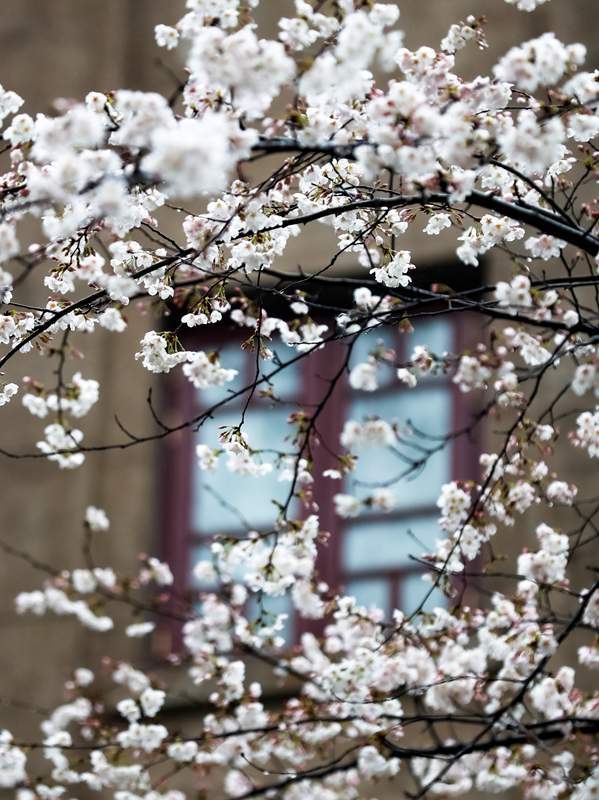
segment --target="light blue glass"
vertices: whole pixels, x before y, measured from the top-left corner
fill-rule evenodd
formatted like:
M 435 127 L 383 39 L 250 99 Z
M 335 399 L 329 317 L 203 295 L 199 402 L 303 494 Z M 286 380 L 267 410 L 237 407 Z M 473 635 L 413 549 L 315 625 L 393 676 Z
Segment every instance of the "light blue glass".
M 229 343 L 218 349 L 219 360 L 222 367 L 228 369 L 235 369 L 238 373 L 233 380 L 228 382 L 222 386 L 217 386 L 196 390 L 197 396 L 197 401 L 201 408 L 210 407 L 246 386 L 249 382 L 247 370 L 247 354 L 241 350 L 240 343 Z M 240 399 L 236 399 L 238 403 L 245 399 L 245 395 Z
M 349 364 L 350 368 L 359 363 L 366 362 L 370 353 L 380 347 L 393 350 L 397 347 L 397 342 L 394 330 L 388 327 L 381 326 L 368 329 L 361 333 L 353 346 Z M 396 381 L 394 365 L 384 362 L 379 362 L 377 373 L 379 386 L 384 386 L 389 384 L 394 380 Z
M 446 386 L 430 386 L 378 395 L 356 397 L 352 403 L 349 415 L 351 419 L 360 421 L 369 416 L 378 416 L 390 423 L 396 421 L 401 438 L 393 448 L 374 447 L 354 448 L 358 458 L 357 468 L 351 474 L 350 490 L 361 497 L 367 496 L 374 486 L 387 485 L 394 479 L 404 476 L 389 487 L 395 492 L 398 510 L 435 504 L 441 485 L 451 478 L 451 445 L 446 446 L 428 457 L 425 464 L 412 470 L 413 463 L 425 457 L 424 448 L 429 452 L 440 444 L 439 440 L 420 435 L 416 431 L 436 437 L 451 431 L 452 401 L 450 391 Z M 416 429 L 411 432 L 408 426 L 408 420 Z
M 217 585 L 217 581 L 199 580 L 193 573 L 193 569 L 196 563 L 200 561 L 208 561 L 213 564 L 212 554 L 209 543 L 201 543 L 191 547 L 189 570 L 190 568 L 189 584 L 191 588 L 200 591 L 206 591 L 213 590 Z
M 385 579 L 371 578 L 366 579 L 358 579 L 350 580 L 347 584 L 345 594 L 353 597 L 357 600 L 358 604 L 369 609 L 373 607 L 383 610 L 386 618 L 390 617 L 390 607 L 389 584 Z
M 447 386 L 429 386 L 410 389 L 403 389 L 398 386 L 398 392 L 372 393 L 361 393 L 353 398 L 350 410 L 350 417 L 357 420 L 367 417 L 378 416 L 390 422 L 395 419 L 403 429 L 409 421 L 431 434 L 439 435 L 447 432 L 451 421 L 452 405 L 452 394 Z
M 403 579 L 400 585 L 400 608 L 405 614 L 410 615 L 418 608 L 431 589 L 431 583 L 422 579 L 422 574 L 413 574 Z M 444 608 L 447 604 L 447 599 L 443 592 L 437 587 L 435 587 L 426 601 L 423 606 L 423 611 L 431 611 L 435 608 L 439 607 Z
M 245 476 L 230 472 L 225 465 L 228 456 L 222 455 L 215 470 L 203 471 L 194 466 L 192 493 L 192 525 L 195 532 L 215 534 L 223 532 L 237 532 L 255 528 L 263 530 L 272 528 L 277 516 L 277 509 L 271 501 L 285 502 L 290 490 L 291 483 L 278 481 L 279 470 L 275 467 L 270 474 L 260 477 Z M 293 431 L 287 423 L 288 409 L 276 407 L 248 410 L 243 431 L 252 448 L 288 452 L 291 448 L 285 437 Z M 240 421 L 240 410 L 215 415 L 213 419 L 207 420 L 198 433 L 196 440 L 218 449 L 220 428 L 238 425 Z M 274 463 L 277 455 L 269 452 L 255 458 Z
M 406 566 L 414 566 L 414 562 L 409 556 L 419 557 L 432 550 L 439 533 L 436 517 L 432 515 L 398 520 L 393 518 L 377 521 L 366 520 L 354 522 L 347 526 L 342 539 L 342 564 L 345 572 L 357 572 L 373 570 L 393 570 Z
M 250 387 L 256 376 L 256 352 L 251 350 L 242 350 L 239 342 L 226 345 L 218 350 L 221 366 L 230 369 L 236 369 L 238 374 L 234 379 L 223 386 L 217 386 L 197 391 L 198 404 L 202 407 L 211 406 L 245 387 Z M 301 385 L 301 359 L 282 369 L 268 381 L 263 381 L 257 385 L 253 400 L 259 402 L 260 392 L 271 388 L 277 398 L 281 400 L 292 401 L 297 398 Z M 273 372 L 298 355 L 296 350 L 278 341 L 268 343 L 268 348 L 276 354 L 273 359 L 260 358 L 258 365 L 261 379 Z M 243 404 L 247 397 L 246 392 L 234 401 L 238 404 Z
M 285 401 L 293 401 L 299 399 L 301 387 L 301 369 L 306 359 L 300 359 L 283 368 L 267 382 L 262 383 L 258 388 L 266 391 L 271 383 L 275 396 L 279 399 Z M 260 359 L 260 365 L 261 376 L 269 375 L 280 367 L 298 356 L 297 350 L 279 341 L 268 342 L 268 348 L 276 354 L 272 360 Z M 255 376 L 255 353 L 250 353 L 250 374 Z
M 437 317 L 433 318 L 417 318 L 411 321 L 415 332 L 405 335 L 406 356 L 409 357 L 416 346 L 425 346 L 429 351 L 438 356 L 442 356 L 444 352 L 451 352 L 453 348 L 453 335 L 454 329 L 449 319 L 445 317 Z
M 213 581 L 199 580 L 193 575 L 193 569 L 196 563 L 201 560 L 208 561 L 214 563 L 210 546 L 207 542 L 200 544 L 193 548 L 192 553 L 192 558 L 190 564 L 190 585 L 192 589 L 196 589 L 200 591 L 207 591 L 214 590 L 221 583 L 218 579 Z M 232 580 L 239 583 L 243 583 L 247 575 L 248 568 L 246 563 L 238 563 L 231 574 Z
M 289 643 L 293 641 L 293 630 L 294 626 L 293 621 L 294 612 L 292 603 L 289 595 L 271 596 L 263 594 L 259 600 L 257 595 L 252 594 L 248 603 L 248 619 L 251 623 L 261 617 L 263 624 L 268 626 L 274 623 L 276 615 L 281 614 L 287 614 L 283 629 L 279 634 Z

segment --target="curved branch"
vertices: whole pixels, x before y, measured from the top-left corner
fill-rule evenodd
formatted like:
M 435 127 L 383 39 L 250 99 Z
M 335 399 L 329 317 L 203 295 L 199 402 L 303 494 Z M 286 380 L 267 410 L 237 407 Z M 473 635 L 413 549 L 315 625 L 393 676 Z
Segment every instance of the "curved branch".
M 475 752 L 487 752 L 502 747 L 510 747 L 533 743 L 538 740 L 547 741 L 555 741 L 566 738 L 573 732 L 589 735 L 599 734 L 599 720 L 588 719 L 576 720 L 560 719 L 529 725 L 522 726 L 524 732 L 508 736 L 502 736 L 482 741 L 473 741 L 469 743 L 457 743 L 441 745 L 429 748 L 405 748 L 397 746 L 385 738 L 384 743 L 393 755 L 403 759 L 422 758 L 439 758 L 461 756 Z M 540 727 L 547 726 L 547 730 Z M 563 727 L 570 727 L 569 731 Z
M 0 358 L 0 368 L 26 345 L 50 328 L 60 319 L 75 311 L 85 308 L 90 309 L 95 303 L 109 297 L 106 289 L 101 289 L 85 297 L 72 303 L 56 312 L 48 311 L 51 315 L 48 319 L 34 327 L 29 334 L 19 341 Z M 145 268 L 133 273 L 130 277 L 135 279 L 140 278 L 163 267 L 168 266 L 183 258 L 190 256 L 195 251 L 191 249 L 186 249 L 175 255 L 167 257 Z
M 568 226 L 556 215 L 522 204 L 509 203 L 492 194 L 474 190 L 468 194 L 464 200 L 459 202 L 468 205 L 473 205 L 493 211 L 534 228 L 543 233 L 560 239 L 586 252 L 593 257 L 599 254 L 599 239 L 581 228 Z M 425 192 L 418 194 L 361 200 L 341 205 L 332 206 L 309 214 L 288 218 L 277 225 L 248 233 L 247 235 L 255 235 L 299 224 L 305 225 L 311 222 L 351 211 L 360 210 L 401 208 L 419 205 L 424 206 L 430 203 L 451 207 L 450 193 L 445 192 Z
M 490 193 L 473 190 L 462 202 L 468 205 L 475 205 L 498 213 L 533 227 L 542 232 L 561 239 L 596 257 L 599 252 L 599 239 L 577 225 L 567 224 L 563 219 L 564 211 L 554 214 L 525 203 L 510 203 Z M 285 220 L 279 227 L 286 227 L 292 224 L 303 224 L 334 214 L 352 210 L 375 208 L 388 208 L 435 203 L 450 204 L 450 194 L 446 192 L 423 192 L 422 194 L 397 197 L 387 199 L 375 198 L 335 207 L 303 216 L 294 220 Z M 272 140 L 261 139 L 255 146 L 254 150 L 265 154 L 289 152 L 298 154 L 313 153 L 338 158 L 354 158 L 355 149 L 368 143 L 363 142 L 341 145 L 336 145 L 331 142 L 320 145 L 303 145 L 292 139 L 281 138 Z

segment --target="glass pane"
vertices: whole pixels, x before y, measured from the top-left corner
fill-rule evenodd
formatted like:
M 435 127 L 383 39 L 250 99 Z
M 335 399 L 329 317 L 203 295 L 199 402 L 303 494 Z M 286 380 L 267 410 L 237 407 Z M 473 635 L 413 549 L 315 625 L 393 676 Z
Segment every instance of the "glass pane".
M 400 585 L 400 608 L 404 613 L 408 615 L 414 612 L 420 605 L 426 596 L 431 587 L 431 583 L 424 580 L 421 574 L 413 574 L 403 579 Z M 431 611 L 435 608 L 440 607 L 444 608 L 447 604 L 447 598 L 437 586 L 426 601 L 423 607 L 423 611 Z
M 452 395 L 449 387 L 441 386 L 430 386 L 412 389 L 403 389 L 398 385 L 398 392 L 356 396 L 351 403 L 350 416 L 355 419 L 371 416 L 379 416 L 388 421 L 397 420 L 401 428 L 405 428 L 409 420 L 415 426 L 431 434 L 439 435 L 447 432 L 451 420 L 452 404 Z
M 200 591 L 207 591 L 216 588 L 217 581 L 200 580 L 194 576 L 193 569 L 196 563 L 200 561 L 206 561 L 213 563 L 212 555 L 209 543 L 201 543 L 191 547 L 189 570 L 190 568 L 190 575 L 189 579 L 191 588 Z
M 216 386 L 205 389 L 196 390 L 197 401 L 200 406 L 205 408 L 213 405 L 229 396 L 233 392 L 238 391 L 249 383 L 247 371 L 247 354 L 241 350 L 240 342 L 233 342 L 220 348 L 209 348 L 218 352 L 221 366 L 227 369 L 236 369 L 238 373 L 233 380 L 221 386 Z M 245 396 L 234 401 L 238 403 L 245 399 Z
M 348 582 L 346 588 L 346 595 L 355 597 L 358 603 L 367 608 L 375 607 L 383 610 L 386 617 L 390 617 L 390 605 L 389 586 L 387 580 L 374 578 L 372 579 L 356 579 Z
M 369 354 L 380 347 L 395 350 L 397 346 L 397 341 L 394 329 L 387 327 L 375 327 L 375 328 L 367 330 L 360 334 L 353 347 L 349 364 L 350 368 L 359 363 L 367 361 Z M 377 373 L 379 386 L 385 386 L 395 380 L 395 369 L 393 365 L 380 361 Z
M 260 477 L 245 476 L 230 472 L 225 465 L 227 457 L 222 455 L 215 470 L 201 472 L 198 467 L 194 468 L 192 522 L 194 530 L 205 533 L 231 532 L 252 529 L 270 529 L 277 517 L 277 509 L 270 500 L 285 501 L 289 492 L 291 483 L 278 481 L 278 470 L 275 466 L 270 474 Z M 252 448 L 282 451 L 290 451 L 290 444 L 283 439 L 293 430 L 287 425 L 288 409 L 277 407 L 249 410 L 243 430 Z M 207 421 L 200 430 L 196 441 L 205 443 L 212 447 L 218 447 L 220 428 L 240 424 L 240 411 L 214 415 L 213 419 Z M 276 456 L 272 451 L 255 457 L 274 464 Z
M 305 360 L 299 360 L 281 370 L 270 381 L 275 395 L 278 399 L 290 401 L 297 399 L 300 393 L 301 385 L 301 366 Z M 277 369 L 280 365 L 285 364 L 298 355 L 297 350 L 278 341 L 268 343 L 269 349 L 275 353 L 272 360 L 260 359 L 261 376 L 268 375 Z M 249 353 L 250 365 L 250 375 L 255 375 L 255 353 Z M 269 384 L 265 382 L 259 386 L 259 390 L 268 390 Z
M 425 465 L 409 472 L 411 466 L 440 444 L 439 439 L 428 439 L 426 434 L 434 436 L 442 435 L 451 429 L 452 400 L 450 390 L 443 386 L 430 386 L 412 390 L 402 390 L 397 393 L 356 398 L 351 406 L 350 418 L 359 421 L 368 416 L 379 416 L 390 423 L 396 420 L 400 434 L 400 440 L 395 448 L 356 448 L 358 463 L 350 477 L 349 488 L 361 497 L 365 497 L 374 486 L 391 485 L 395 492 L 398 510 L 435 504 L 442 484 L 451 478 L 451 448 L 448 446 L 428 457 Z M 408 419 L 416 429 L 411 433 L 408 427 Z M 389 483 L 405 475 L 399 482 Z
M 264 625 L 269 626 L 274 623 L 276 615 L 285 613 L 287 616 L 282 630 L 279 634 L 288 642 L 291 642 L 293 638 L 293 606 L 289 595 L 272 596 L 262 595 L 260 599 L 258 595 L 251 595 L 248 605 L 248 620 L 252 621 L 260 618 Z
M 343 535 L 342 552 L 342 566 L 345 571 L 356 572 L 375 570 L 383 571 L 396 569 L 406 566 L 414 566 L 414 562 L 409 559 L 410 555 L 420 556 L 424 553 L 432 550 L 439 533 L 435 515 L 417 518 L 397 519 L 390 518 L 380 521 L 361 521 L 348 525 Z
M 405 336 L 406 357 L 409 357 L 416 346 L 425 346 L 431 352 L 440 357 L 445 352 L 450 352 L 453 347 L 453 327 L 449 319 L 440 317 L 432 319 L 415 319 L 412 323 L 414 327 L 414 332 Z

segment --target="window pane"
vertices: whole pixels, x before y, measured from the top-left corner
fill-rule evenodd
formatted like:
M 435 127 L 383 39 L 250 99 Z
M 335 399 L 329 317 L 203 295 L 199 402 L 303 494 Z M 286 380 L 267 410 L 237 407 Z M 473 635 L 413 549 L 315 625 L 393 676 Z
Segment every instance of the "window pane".
M 269 380 L 276 397 L 282 400 L 292 401 L 299 398 L 301 387 L 301 366 L 306 360 L 302 359 L 286 367 Z M 268 347 L 274 354 L 273 360 L 260 359 L 260 368 L 262 376 L 268 375 L 277 369 L 281 365 L 285 364 L 298 355 L 297 350 L 278 341 L 268 342 Z M 255 375 L 255 353 L 249 353 L 250 365 L 250 375 Z M 268 390 L 269 384 L 265 382 L 259 386 L 259 390 Z
M 241 350 L 240 343 L 236 342 L 220 347 L 209 348 L 218 352 L 221 366 L 227 369 L 236 369 L 238 373 L 233 380 L 221 386 L 217 386 L 196 390 L 197 403 L 204 408 L 209 407 L 226 398 L 233 392 L 238 391 L 248 384 L 247 365 L 247 355 Z M 245 399 L 245 395 L 234 402 L 238 403 Z
M 211 406 L 243 388 L 251 386 L 256 374 L 256 353 L 250 350 L 242 350 L 240 341 L 214 349 L 218 351 L 221 365 L 228 369 L 237 369 L 238 375 L 232 380 L 224 385 L 197 390 L 197 401 L 201 407 Z M 265 381 L 258 386 L 254 398 L 258 400 L 260 391 L 267 391 L 270 386 L 278 399 L 290 401 L 297 399 L 301 386 L 300 362 L 294 362 L 270 379 L 270 384 Z M 297 351 L 279 342 L 269 342 L 268 347 L 276 355 L 270 360 L 261 358 L 259 363 L 261 379 L 298 355 Z M 238 404 L 245 402 L 247 395 L 245 394 L 233 401 Z
M 284 613 L 288 615 L 283 628 L 278 635 L 282 636 L 287 642 L 291 642 L 293 638 L 293 607 L 289 595 L 272 596 L 264 595 L 259 599 L 257 595 L 253 594 L 250 598 L 248 605 L 248 619 L 250 622 L 260 618 L 263 624 L 267 626 L 274 624 L 276 615 Z
M 359 363 L 367 361 L 369 354 L 376 349 L 380 347 L 384 349 L 396 349 L 397 345 L 395 330 L 388 327 L 375 327 L 361 333 L 354 345 L 352 351 L 349 364 L 350 368 Z M 377 374 L 379 385 L 382 386 L 387 385 L 395 379 L 395 369 L 392 364 L 387 364 L 384 362 L 379 362 Z
M 194 576 L 193 569 L 196 563 L 200 561 L 206 561 L 213 563 L 212 555 L 209 542 L 194 545 L 191 549 L 191 555 L 189 567 L 190 571 L 189 579 L 191 588 L 201 591 L 208 591 L 216 588 L 218 582 L 207 580 L 200 580 Z
M 414 332 L 405 337 L 406 356 L 409 357 L 416 346 L 425 346 L 431 352 L 438 356 L 442 356 L 444 352 L 453 350 L 453 327 L 449 319 L 438 317 L 433 319 L 417 319 L 413 320 Z
M 414 566 L 414 562 L 409 559 L 410 555 L 420 556 L 432 549 L 439 532 L 435 515 L 417 518 L 397 519 L 390 518 L 380 521 L 362 521 L 348 525 L 343 535 L 342 554 L 342 568 L 348 572 L 355 572 L 373 570 L 393 570 L 406 566 Z
M 390 616 L 390 608 L 389 585 L 387 581 L 383 579 L 356 579 L 348 582 L 346 588 L 346 595 L 355 597 L 359 604 L 368 608 L 375 607 L 383 610 L 387 618 Z
M 430 451 L 440 444 L 439 440 L 408 432 L 408 419 L 420 433 L 436 436 L 449 432 L 452 409 L 450 389 L 443 386 L 430 386 L 412 390 L 402 390 L 397 393 L 356 398 L 351 407 L 351 418 L 359 421 L 368 416 L 379 416 L 389 422 L 396 420 L 400 434 L 400 440 L 395 448 L 357 449 L 358 461 L 356 468 L 350 476 L 349 488 L 361 497 L 367 496 L 370 490 L 375 486 L 387 484 L 408 471 L 413 462 L 423 458 L 426 454 L 423 449 Z M 397 509 L 403 509 L 435 504 L 442 484 L 450 480 L 451 468 L 451 449 L 447 446 L 429 457 L 423 467 L 409 473 L 399 481 L 391 485 L 396 495 Z M 360 481 L 367 485 L 360 487 Z
M 420 605 L 426 596 L 431 587 L 431 583 L 422 579 L 422 574 L 412 574 L 401 581 L 400 588 L 400 610 L 409 615 L 415 611 Z M 445 607 L 447 604 L 447 598 L 437 586 L 432 592 L 423 607 L 423 611 L 431 611 L 435 608 L 440 607 Z
M 192 523 L 194 529 L 199 532 L 208 533 L 253 529 L 270 529 L 277 517 L 277 509 L 270 500 L 286 501 L 291 484 L 277 480 L 279 471 L 275 466 L 270 474 L 260 477 L 245 476 L 230 472 L 225 465 L 227 456 L 221 456 L 216 470 L 201 472 L 198 467 L 194 468 Z M 272 408 L 251 409 L 247 416 L 243 430 L 252 448 L 282 451 L 290 451 L 290 444 L 283 439 L 293 430 L 286 424 L 288 409 L 276 407 Z M 238 425 L 240 420 L 240 411 L 219 414 L 205 423 L 199 431 L 197 441 L 205 443 L 212 447 L 218 447 L 220 428 Z M 274 464 L 276 455 L 270 452 L 255 457 Z
M 452 393 L 448 386 L 429 386 L 412 389 L 403 389 L 398 382 L 397 387 L 398 391 L 381 394 L 362 394 L 353 399 L 350 410 L 351 418 L 358 419 L 369 416 L 378 416 L 389 421 L 394 419 L 398 421 L 400 428 L 405 428 L 409 420 L 414 426 L 422 429 L 430 434 L 439 435 L 446 433 L 450 425 L 452 406 Z

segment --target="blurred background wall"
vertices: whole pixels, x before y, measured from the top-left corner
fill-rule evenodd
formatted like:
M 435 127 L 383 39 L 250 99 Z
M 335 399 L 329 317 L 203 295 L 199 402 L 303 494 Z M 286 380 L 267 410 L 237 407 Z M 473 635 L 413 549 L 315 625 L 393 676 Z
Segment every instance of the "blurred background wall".
M 107 91 L 121 87 L 171 92 L 174 81 L 158 63 L 165 53 L 154 45 L 153 28 L 160 22 L 174 22 L 183 14 L 184 0 L 5 0 L 0 11 L 0 83 L 17 91 L 26 101 L 24 111 L 51 113 L 55 97 L 82 99 L 89 90 Z M 117 563 L 135 572 L 137 552 L 157 550 L 155 490 L 158 453 L 150 446 L 121 453 L 105 453 L 89 459 L 81 470 L 69 474 L 42 460 L 0 459 L 2 495 L 0 538 L 32 553 L 51 566 L 70 567 L 82 564 L 83 514 L 88 503 L 107 508 L 116 521 L 113 530 L 98 544 L 97 563 Z M 44 707 L 61 699 L 60 686 L 75 662 L 90 665 L 110 649 L 109 641 L 94 642 L 67 619 L 49 616 L 42 619 L 15 616 L 12 599 L 18 591 L 36 586 L 43 577 L 22 560 L 0 557 L 0 621 L 2 640 L 0 651 L 0 725 L 23 731 L 32 720 L 10 706 L 13 699 Z M 101 400 L 89 418 L 88 441 L 103 442 L 115 436 L 113 416 L 117 408 L 131 422 L 143 414 L 148 382 L 142 370 L 131 372 L 132 359 L 145 324 L 133 315 L 123 341 L 103 331 L 86 341 L 86 360 L 73 368 L 98 377 L 102 385 Z M 21 452 L 31 452 L 44 425 L 16 407 L 2 421 L 2 446 Z M 34 365 L 25 358 L 14 364 L 14 376 L 29 370 L 49 375 L 50 365 L 33 357 Z

